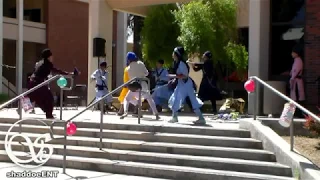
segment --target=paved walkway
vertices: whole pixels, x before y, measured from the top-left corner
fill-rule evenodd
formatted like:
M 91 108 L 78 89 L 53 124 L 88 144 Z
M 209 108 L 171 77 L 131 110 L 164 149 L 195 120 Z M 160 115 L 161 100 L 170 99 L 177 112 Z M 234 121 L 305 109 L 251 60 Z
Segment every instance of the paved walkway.
M 166 113 L 160 114 L 162 120 L 154 120 L 154 116 L 148 113 L 141 118 L 141 124 L 155 125 L 168 126 L 192 126 L 194 121 L 198 119 L 194 114 L 190 113 L 182 113 L 179 117 L 179 123 L 173 124 L 167 122 L 171 118 L 170 114 Z M 212 115 L 208 114 L 204 114 L 206 120 L 208 121 L 206 126 L 210 127 L 228 129 L 239 129 L 238 121 L 230 120 L 225 121 L 217 120 L 213 120 Z M 104 123 L 138 124 L 138 119 L 130 116 L 122 120 L 113 112 L 109 112 L 111 113 L 104 115 Z M 87 110 L 73 121 L 96 122 L 100 122 L 100 111 Z M 17 118 L 19 117 L 15 109 L 4 109 L 0 111 L 0 118 Z M 45 119 L 45 115 L 40 109 L 36 108 L 36 114 L 31 114 L 23 113 L 23 119 L 28 118 Z M 75 115 L 85 108 L 80 108 L 77 110 L 63 110 L 63 120 L 67 120 Z M 54 114 L 58 119 L 60 116 L 60 110 L 54 110 Z
M 164 180 L 162 179 L 150 178 L 144 177 L 134 176 L 115 174 L 106 173 L 90 171 L 82 170 L 70 169 L 68 168 L 66 174 L 62 174 L 62 168 L 49 167 L 43 166 L 38 168 L 32 169 L 23 169 L 12 163 L 6 163 L 0 162 L 0 179 L 3 180 L 8 180 L 12 179 L 17 180 L 23 180 L 28 179 L 32 180 L 36 179 L 43 180 L 85 180 L 83 179 L 92 180 Z M 20 178 L 12 177 L 7 177 L 7 175 L 17 175 L 17 173 L 23 173 L 24 171 L 29 172 L 36 173 L 36 172 L 40 173 L 46 171 L 53 172 L 55 172 L 51 174 L 57 174 L 57 176 L 55 177 L 45 176 L 33 178 L 31 177 Z

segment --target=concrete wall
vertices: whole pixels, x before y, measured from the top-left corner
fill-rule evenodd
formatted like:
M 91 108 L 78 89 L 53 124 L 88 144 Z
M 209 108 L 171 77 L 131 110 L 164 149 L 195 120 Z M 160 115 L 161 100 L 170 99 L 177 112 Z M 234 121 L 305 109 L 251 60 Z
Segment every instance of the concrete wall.
M 249 76 L 257 76 L 263 80 L 267 81 L 269 77 L 269 69 L 270 43 L 270 0 L 250 0 L 249 33 Z M 257 94 L 257 102 L 256 107 L 259 113 L 261 113 L 263 104 L 262 97 L 262 88 L 256 88 L 255 94 Z M 249 96 L 248 111 L 251 115 L 253 113 L 254 107 L 253 97 L 252 95 Z
M 24 33 L 23 38 L 24 36 L 24 41 L 37 43 L 46 44 L 46 26 L 45 24 L 27 21 L 24 21 Z M 3 26 L 3 35 L 4 39 L 17 40 L 18 38 L 18 20 L 16 19 L 10 18 L 6 18 L 5 16 Z
M 90 1 L 89 6 L 89 35 L 87 40 L 88 46 L 88 55 L 87 53 L 88 61 L 87 65 L 88 67 L 88 72 L 87 76 L 89 84 L 88 85 L 88 103 L 95 97 L 95 83 L 91 81 L 89 76 L 93 71 L 97 69 L 98 65 L 98 58 L 93 57 L 93 38 L 97 37 L 102 38 L 106 40 L 105 48 L 106 56 L 105 60 L 107 61 L 108 65 L 112 67 L 112 57 L 113 51 L 112 53 L 113 41 L 113 11 L 109 4 L 104 1 Z M 113 78 L 112 73 L 109 73 L 108 82 L 108 87 L 112 87 L 112 80 Z
M 249 4 L 250 0 L 238 0 L 238 10 L 237 17 L 238 27 L 241 28 L 248 27 L 249 25 Z

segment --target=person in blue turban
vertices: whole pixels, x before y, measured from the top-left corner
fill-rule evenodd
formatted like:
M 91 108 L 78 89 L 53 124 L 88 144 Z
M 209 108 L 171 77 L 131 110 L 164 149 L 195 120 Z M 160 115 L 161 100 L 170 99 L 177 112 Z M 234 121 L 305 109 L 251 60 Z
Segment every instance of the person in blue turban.
M 132 105 L 137 106 L 138 104 L 139 95 L 139 91 L 141 91 L 141 94 L 142 98 L 147 100 L 149 105 L 151 108 L 157 120 L 161 119 L 160 118 L 154 101 L 151 96 L 150 91 L 150 90 L 146 81 L 141 81 L 140 83 L 134 82 L 132 83 L 128 86 L 129 90 L 124 99 L 123 105 L 124 113 L 119 119 L 123 119 L 128 116 L 129 103 L 134 104 Z M 130 80 L 136 78 L 145 78 L 148 76 L 149 72 L 146 67 L 144 63 L 138 59 L 134 52 L 128 52 L 127 55 L 127 61 L 130 63 L 127 70 L 128 71 L 128 75 Z M 131 89 L 130 87 L 134 87 L 134 90 L 133 88 Z

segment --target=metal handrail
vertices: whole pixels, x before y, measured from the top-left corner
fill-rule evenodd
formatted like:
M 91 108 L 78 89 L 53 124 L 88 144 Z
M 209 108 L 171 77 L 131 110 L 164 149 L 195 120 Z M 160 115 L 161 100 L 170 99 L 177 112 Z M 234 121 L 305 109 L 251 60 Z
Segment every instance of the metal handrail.
M 123 88 L 124 87 L 135 81 L 146 81 L 148 82 L 148 86 L 150 86 L 150 80 L 147 78 L 139 78 L 137 77 L 132 79 L 113 90 L 94 102 L 87 106 L 86 108 L 67 120 L 67 121 L 53 121 L 50 127 L 51 133 L 50 132 L 51 139 L 63 139 L 64 141 L 64 145 L 63 164 L 63 173 L 66 174 L 66 160 L 67 136 L 67 132 L 66 134 L 67 128 L 67 124 L 83 113 L 99 103 L 100 103 L 100 129 L 100 149 L 101 151 L 103 146 L 102 143 L 103 123 L 103 114 L 104 116 L 103 107 L 104 103 L 103 102 L 107 97 L 112 95 Z M 55 124 L 64 124 L 64 137 L 60 138 L 55 138 L 54 135 L 54 130 L 53 128 Z M 141 109 L 141 90 L 139 91 L 138 110 L 138 122 L 140 125 Z
M 58 74 L 60 75 L 56 75 L 43 82 L 36 86 L 26 91 L 4 103 L 0 105 L 0 110 L 6 107 L 12 103 L 20 99 L 25 96 L 26 96 L 36 90 L 44 86 L 57 79 L 61 77 L 66 77 L 71 79 L 71 86 L 68 88 L 61 88 L 61 92 L 63 92 L 65 90 L 71 90 L 73 85 L 73 79 L 71 75 L 64 75 Z M 19 114 L 19 119 L 22 119 L 22 104 L 19 102 L 18 110 Z
M 44 86 L 45 85 L 46 85 L 52 81 L 58 78 L 58 77 L 62 77 L 62 75 L 56 75 L 52 77 L 36 86 L 17 96 L 4 103 L 0 105 L 0 110 L 6 107 L 12 103 L 18 100 L 34 91 Z M 20 102 L 18 107 L 19 113 L 19 119 L 22 119 L 22 106 Z
M 271 86 L 267 83 L 258 77 L 256 76 L 252 76 L 248 78 L 251 79 L 257 82 L 258 82 L 282 98 L 290 103 L 295 105 L 298 108 L 305 113 L 309 115 L 313 118 L 319 122 L 320 122 L 320 117 L 319 117 L 310 111 L 308 110 L 298 103 L 282 93 L 276 89 Z M 293 151 L 294 149 L 294 119 L 292 119 L 292 121 L 290 125 L 290 150 Z M 257 113 L 256 108 L 256 97 L 257 95 L 255 94 L 253 99 L 254 103 L 254 109 L 253 113 L 254 117 L 254 120 L 256 120 Z

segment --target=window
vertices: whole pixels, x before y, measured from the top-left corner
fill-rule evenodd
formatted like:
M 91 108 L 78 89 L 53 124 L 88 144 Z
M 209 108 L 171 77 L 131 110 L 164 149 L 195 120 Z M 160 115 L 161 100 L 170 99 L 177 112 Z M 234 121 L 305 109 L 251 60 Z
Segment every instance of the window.
M 271 37 L 270 41 L 271 43 L 270 66 L 270 75 L 272 76 L 279 75 L 283 72 L 290 70 L 293 62 L 291 55 L 292 47 L 299 45 L 303 51 L 304 47 L 304 37 L 305 15 L 305 0 L 271 0 Z M 302 60 L 304 57 L 302 54 Z
M 41 22 L 41 9 L 26 9 L 28 10 L 24 10 L 24 20 L 35 22 Z M 16 18 L 16 10 L 15 8 L 10 10 L 10 17 L 12 18 Z
M 43 22 L 43 15 L 45 8 L 44 9 L 45 6 L 44 1 L 34 0 L 26 0 L 28 1 L 24 1 L 24 20 L 35 22 Z M 3 1 L 3 13 L 4 17 L 15 18 L 17 17 L 17 5 L 15 0 L 7 0 Z

